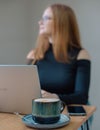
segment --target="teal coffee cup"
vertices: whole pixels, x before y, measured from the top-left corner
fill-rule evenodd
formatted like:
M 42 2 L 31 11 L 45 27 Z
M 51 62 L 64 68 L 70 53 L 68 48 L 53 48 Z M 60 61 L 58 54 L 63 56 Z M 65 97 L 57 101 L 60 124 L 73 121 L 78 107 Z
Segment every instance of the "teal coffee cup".
M 32 102 L 32 116 L 33 120 L 37 123 L 43 124 L 47 124 L 56 123 L 60 118 L 61 112 L 64 110 L 65 106 L 60 99 L 52 98 L 39 98 L 37 99 L 33 99 Z

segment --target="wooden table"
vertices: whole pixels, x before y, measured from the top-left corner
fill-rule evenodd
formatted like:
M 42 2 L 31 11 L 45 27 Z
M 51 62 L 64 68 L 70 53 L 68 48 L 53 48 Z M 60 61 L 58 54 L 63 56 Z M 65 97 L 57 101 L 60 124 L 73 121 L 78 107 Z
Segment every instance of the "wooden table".
M 30 128 L 26 126 L 25 125 L 21 120 L 22 119 L 18 116 L 13 114 L 1 113 L 0 114 L 0 130 L 38 130 L 34 128 Z M 54 129 L 57 130 L 76 130 L 87 120 L 88 120 L 89 117 L 95 112 L 96 108 L 95 106 L 89 106 L 83 105 L 83 106 L 85 109 L 87 113 L 87 116 L 71 116 L 71 120 L 69 124 L 61 128 Z M 63 113 L 66 114 L 66 110 L 65 109 Z

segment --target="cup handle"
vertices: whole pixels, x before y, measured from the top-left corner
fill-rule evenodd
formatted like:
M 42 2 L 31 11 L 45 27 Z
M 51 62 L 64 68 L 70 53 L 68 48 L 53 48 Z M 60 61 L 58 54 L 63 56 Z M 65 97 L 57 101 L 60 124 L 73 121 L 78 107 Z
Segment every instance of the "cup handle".
M 65 108 L 66 104 L 62 101 L 61 102 L 61 112 L 60 110 L 61 114 Z

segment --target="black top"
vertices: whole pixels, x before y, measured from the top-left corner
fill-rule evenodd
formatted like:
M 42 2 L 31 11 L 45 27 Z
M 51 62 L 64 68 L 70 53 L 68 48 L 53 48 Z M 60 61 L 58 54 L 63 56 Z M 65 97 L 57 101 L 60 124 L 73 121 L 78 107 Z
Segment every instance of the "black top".
M 67 104 L 86 104 L 88 100 L 88 95 L 90 79 L 90 61 L 85 59 L 77 60 L 77 56 L 78 54 L 81 49 L 75 49 L 71 50 L 69 54 L 73 57 L 70 62 L 71 63 L 61 63 L 56 61 L 53 54 L 52 45 L 51 45 L 49 50 L 47 51 L 44 59 L 39 61 L 36 63 L 38 67 L 39 77 L 40 79 L 41 89 L 45 90 L 52 93 L 56 93 L 62 101 L 63 101 Z

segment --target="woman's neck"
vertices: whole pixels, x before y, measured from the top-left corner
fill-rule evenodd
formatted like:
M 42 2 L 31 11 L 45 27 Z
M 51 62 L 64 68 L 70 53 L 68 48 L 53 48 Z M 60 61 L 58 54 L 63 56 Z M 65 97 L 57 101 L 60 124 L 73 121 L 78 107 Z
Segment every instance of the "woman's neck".
M 49 43 L 51 43 L 52 45 L 53 41 L 51 37 L 49 39 Z

